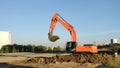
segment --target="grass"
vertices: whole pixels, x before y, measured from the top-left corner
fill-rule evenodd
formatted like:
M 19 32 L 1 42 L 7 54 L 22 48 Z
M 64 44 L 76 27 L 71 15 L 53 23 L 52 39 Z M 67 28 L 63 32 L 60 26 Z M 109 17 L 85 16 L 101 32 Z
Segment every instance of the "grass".
M 105 66 L 107 67 L 105 68 L 120 68 L 120 56 L 119 56 L 115 58 L 110 56 L 109 58 L 108 56 L 108 60 Z

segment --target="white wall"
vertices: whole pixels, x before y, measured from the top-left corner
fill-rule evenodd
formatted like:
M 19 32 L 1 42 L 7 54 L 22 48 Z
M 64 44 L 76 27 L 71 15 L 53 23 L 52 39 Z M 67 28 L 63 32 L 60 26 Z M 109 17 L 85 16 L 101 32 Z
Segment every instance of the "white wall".
M 5 45 L 10 44 L 11 40 L 10 42 L 10 35 L 11 37 L 10 32 L 1 31 L 0 34 L 0 50 L 2 46 Z
M 116 39 L 111 39 L 111 44 L 119 43 L 118 42 L 118 40 Z

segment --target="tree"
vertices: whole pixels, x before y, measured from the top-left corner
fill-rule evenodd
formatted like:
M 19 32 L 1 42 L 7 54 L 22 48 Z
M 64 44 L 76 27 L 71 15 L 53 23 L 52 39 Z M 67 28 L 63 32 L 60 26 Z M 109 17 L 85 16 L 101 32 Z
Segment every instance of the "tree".
M 114 50 L 120 52 L 120 44 L 119 46 L 118 44 L 114 46 Z
M 57 51 L 61 51 L 61 47 L 59 46 L 57 46 Z
M 53 47 L 53 51 L 57 51 L 57 48 L 55 47 Z
M 39 51 L 46 51 L 47 49 L 47 47 L 41 45 L 39 46 L 38 47 Z
M 61 47 L 59 46 L 55 47 L 54 46 L 53 51 L 61 51 Z
M 2 46 L 1 51 L 1 53 L 5 53 L 6 49 L 6 47 L 4 46 Z
M 46 46 L 38 45 L 40 46 L 35 46 L 34 49 L 35 52 L 43 52 L 47 50 L 47 47 Z
M 27 45 L 27 52 L 32 52 L 32 45 Z
M 4 46 L 6 47 L 6 53 L 9 53 L 9 45 Z
M 42 45 L 37 46 L 27 45 L 23 45 L 13 44 L 11 45 L 6 45 L 2 46 L 1 50 L 0 51 L 2 53 L 6 53 L 19 52 L 38 52 L 47 51 L 47 47 Z
M 48 47 L 48 51 L 52 51 L 52 48 L 50 47 Z
M 2 45 L 1 52 L 4 53 L 9 53 L 10 52 L 9 49 L 9 45 L 4 45 L 3 47 Z
M 17 50 L 14 45 L 13 49 L 13 53 L 17 52 Z
M 23 46 L 21 52 L 24 52 L 24 49 Z
M 32 46 L 32 52 L 35 52 L 35 46 Z

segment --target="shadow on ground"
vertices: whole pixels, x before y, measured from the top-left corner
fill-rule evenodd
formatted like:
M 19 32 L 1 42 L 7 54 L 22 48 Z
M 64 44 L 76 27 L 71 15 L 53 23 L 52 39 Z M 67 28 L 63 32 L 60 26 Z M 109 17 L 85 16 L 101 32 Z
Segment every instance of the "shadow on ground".
M 34 67 L 26 66 L 16 65 L 5 63 L 0 63 L 0 68 L 32 68 Z
M 107 68 L 103 65 L 98 65 L 100 66 L 94 67 L 97 68 Z

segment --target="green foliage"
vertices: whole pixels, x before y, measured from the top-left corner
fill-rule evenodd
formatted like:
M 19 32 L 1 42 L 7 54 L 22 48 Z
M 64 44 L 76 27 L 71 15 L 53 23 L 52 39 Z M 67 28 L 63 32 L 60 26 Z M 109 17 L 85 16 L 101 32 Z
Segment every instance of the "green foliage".
M 35 52 L 35 46 L 33 44 L 32 48 L 32 52 Z
M 34 49 L 35 52 L 40 52 L 47 51 L 47 47 L 40 45 L 41 46 L 36 46 Z
M 118 51 L 120 54 L 120 44 L 116 43 L 118 44 L 113 44 L 113 46 L 107 45 L 100 45 L 99 44 L 98 49 L 111 49 L 115 51 Z
M 119 51 L 120 53 L 120 45 L 116 45 L 115 47 L 114 45 L 114 50 L 117 51 Z
M 56 46 L 58 47 L 55 47 L 54 46 L 53 51 L 61 51 L 61 50 L 60 46 Z
M 17 52 L 17 50 L 14 46 L 13 49 L 13 53 Z
M 110 45 L 100 45 L 99 44 L 98 49 L 107 49 L 111 47 Z
M 50 47 L 48 47 L 48 51 L 52 51 L 52 48 Z
M 48 47 L 41 45 L 36 46 L 32 45 L 22 45 L 14 44 L 12 45 L 6 45 L 2 46 L 1 50 L 0 51 L 2 53 L 9 53 L 22 52 L 39 52 L 52 51 L 52 49 L 51 47 L 46 48 Z M 54 50 L 53 51 L 61 51 L 61 48 L 58 46 L 53 48 Z
M 119 68 L 118 64 L 117 63 L 119 62 L 114 61 L 116 60 L 111 57 L 108 57 L 108 60 L 106 66 L 105 64 L 105 68 Z
M 1 52 L 2 53 L 8 53 L 12 52 L 13 46 L 7 45 L 3 46 L 2 45 Z
M 21 52 L 24 52 L 24 49 L 23 46 Z

